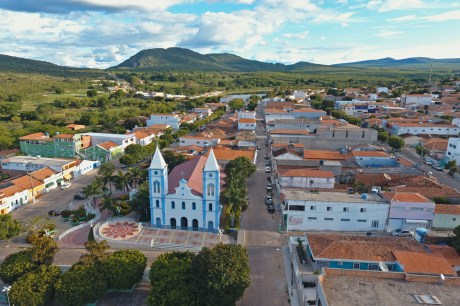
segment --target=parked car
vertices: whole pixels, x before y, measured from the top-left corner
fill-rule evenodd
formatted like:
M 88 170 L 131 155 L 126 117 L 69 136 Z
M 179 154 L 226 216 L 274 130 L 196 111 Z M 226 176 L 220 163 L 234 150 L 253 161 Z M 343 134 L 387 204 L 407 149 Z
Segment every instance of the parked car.
M 427 165 L 432 165 L 432 162 L 429 160 L 425 158 L 424 157 L 423 162 Z
M 261 149 L 260 145 L 257 145 L 257 150 L 261 150 Z
M 265 160 L 265 164 L 266 166 L 270 166 L 270 160 Z
M 438 171 L 442 171 L 445 169 L 441 166 L 437 165 L 434 164 L 430 166 L 432 167 L 432 168 Z
M 265 172 L 268 173 L 272 172 L 271 171 L 270 167 L 268 166 L 265 167 Z
M 271 182 L 268 182 L 266 188 L 268 190 L 272 190 L 272 186 Z
M 268 154 L 265 154 L 264 157 L 265 159 L 269 159 L 269 158 Z
M 273 204 L 273 200 L 271 196 L 269 195 L 267 195 L 265 201 L 265 202 L 267 205 L 272 204 Z
M 409 237 L 413 236 L 412 232 L 408 230 L 405 230 L 397 229 L 392 231 L 392 236 L 401 237 Z
M 69 188 L 71 185 L 71 183 L 68 182 L 61 184 L 61 188 L 60 186 L 61 190 L 63 190 Z
M 86 196 L 82 193 L 77 193 L 79 194 L 75 194 L 73 198 L 76 200 L 82 200 L 86 199 Z
M 274 205 L 273 204 L 269 204 L 268 207 L 268 212 L 270 213 L 274 213 L 275 212 Z
M 62 213 L 60 211 L 56 210 L 50 210 L 48 213 L 48 215 L 53 216 L 58 216 Z
M 265 127 L 263 130 L 262 128 L 262 132 L 266 132 L 266 131 Z

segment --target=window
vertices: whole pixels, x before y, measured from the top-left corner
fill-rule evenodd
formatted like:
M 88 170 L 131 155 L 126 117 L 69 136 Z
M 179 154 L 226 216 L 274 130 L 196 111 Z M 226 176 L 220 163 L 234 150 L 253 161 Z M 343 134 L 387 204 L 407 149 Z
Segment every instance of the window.
M 160 193 L 160 183 L 157 181 L 156 180 L 153 184 L 153 193 Z
M 159 205 L 159 200 L 156 200 L 156 203 L 155 205 L 158 209 Z
M 317 220 L 317 217 L 308 217 L 308 220 Z
M 331 218 L 324 218 L 325 221 L 332 221 L 335 219 Z
M 196 210 L 196 204 L 194 201 L 192 204 L 192 210 Z
M 415 211 L 423 211 L 423 208 L 421 207 L 410 207 L 410 210 Z
M 341 262 L 337 262 L 337 265 L 342 266 L 343 264 L 343 262 L 339 261 Z
M 353 269 L 359 269 L 360 268 L 360 264 L 358 263 L 354 263 L 353 265 Z
M 344 207 L 343 210 L 343 212 L 349 212 L 349 208 L 348 207 Z
M 310 180 L 310 185 L 314 184 L 314 180 Z
M 367 220 L 363 219 L 358 219 L 357 222 L 367 222 Z
M 186 207 L 185 202 L 182 202 L 182 210 L 185 210 Z
M 349 219 L 341 219 L 341 221 L 348 222 L 351 220 Z
M 379 226 L 379 221 L 377 220 L 372 220 L 371 227 L 374 228 L 378 228 Z
M 158 175 L 158 171 L 154 171 L 154 175 Z
M 379 270 L 378 265 L 374 264 L 369 264 L 368 266 L 368 270 L 378 270 L 378 268 Z
M 316 210 L 316 206 L 310 206 L 310 210 L 312 211 Z
M 452 218 L 452 221 L 456 221 L 456 218 Z
M 209 203 L 208 208 L 209 211 L 212 211 L 212 203 Z
M 327 207 L 327 211 L 332 211 L 332 207 Z
M 366 208 L 361 208 L 360 211 L 361 213 L 366 212 Z
M 173 200 L 171 203 L 171 208 L 174 209 L 175 209 L 175 203 Z
M 214 184 L 208 184 L 207 187 L 207 195 L 210 196 L 214 196 L 215 194 L 215 189 Z

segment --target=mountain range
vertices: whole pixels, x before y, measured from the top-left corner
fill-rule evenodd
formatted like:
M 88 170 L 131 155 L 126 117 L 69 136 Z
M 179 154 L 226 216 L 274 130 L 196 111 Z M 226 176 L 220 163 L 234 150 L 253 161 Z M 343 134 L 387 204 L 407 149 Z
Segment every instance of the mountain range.
M 355 68 L 422 69 L 427 69 L 432 65 L 436 68 L 442 68 L 450 70 L 460 70 L 460 58 L 448 59 L 438 59 L 419 57 L 400 59 L 386 58 L 331 65 L 323 65 L 306 62 L 300 62 L 289 65 L 277 63 L 270 63 L 246 59 L 230 53 L 208 54 L 201 54 L 188 49 L 174 47 L 166 49 L 159 48 L 143 50 L 116 66 L 107 69 L 110 70 L 173 71 L 223 71 L 246 72 L 269 71 L 273 72 L 318 71 L 325 69 L 331 72 L 345 68 Z M 59 66 L 48 62 L 26 59 L 4 55 L 0 55 L 0 71 L 62 74 L 95 71 L 83 68 L 79 68 Z

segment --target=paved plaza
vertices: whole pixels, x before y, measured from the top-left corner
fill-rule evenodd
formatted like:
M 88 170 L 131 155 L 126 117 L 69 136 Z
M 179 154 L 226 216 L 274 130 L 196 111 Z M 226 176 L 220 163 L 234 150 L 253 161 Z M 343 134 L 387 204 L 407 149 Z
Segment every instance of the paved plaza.
M 207 232 L 190 231 L 174 229 L 161 229 L 148 227 L 131 219 L 125 218 L 123 219 L 109 220 L 101 224 L 95 228 L 95 232 L 96 236 L 102 239 L 106 239 L 109 243 L 121 243 L 129 245 L 147 246 L 156 249 L 166 249 L 187 250 L 199 251 L 203 247 L 212 247 L 221 242 L 226 243 L 230 242 L 229 236 Z

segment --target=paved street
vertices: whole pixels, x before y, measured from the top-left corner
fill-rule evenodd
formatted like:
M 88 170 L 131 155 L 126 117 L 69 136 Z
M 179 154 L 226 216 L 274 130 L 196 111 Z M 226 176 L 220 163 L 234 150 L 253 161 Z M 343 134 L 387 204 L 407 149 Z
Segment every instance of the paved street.
M 258 142 L 262 149 L 258 153 L 256 173 L 248 179 L 249 201 L 248 209 L 243 214 L 240 226 L 245 232 L 245 245 L 248 250 L 251 270 L 251 286 L 247 289 L 243 298 L 237 305 L 276 305 L 278 306 L 289 305 L 282 253 L 282 246 L 287 244 L 287 237 L 280 235 L 277 231 L 281 216 L 280 211 L 273 215 L 268 213 L 265 201 L 267 177 L 270 175 L 265 172 L 264 154 L 269 153 L 265 144 L 265 137 L 258 137 Z M 257 126 L 257 136 L 266 136 L 262 131 L 262 127 Z M 258 120 L 258 124 L 262 121 Z
M 35 216 L 48 216 L 48 211 L 53 209 L 61 211 L 70 207 L 74 210 L 85 203 L 81 200 L 74 200 L 73 196 L 80 191 L 85 186 L 89 184 L 93 180 L 97 173 L 97 170 L 77 178 L 71 181 L 71 185 L 68 189 L 62 190 L 58 188 L 52 190 L 48 193 L 36 199 L 36 203 L 27 204 L 15 210 L 11 213 L 13 217 L 21 221 L 27 218 Z M 56 235 L 58 235 L 70 227 L 70 223 L 65 223 L 61 217 L 50 217 L 56 222 Z

